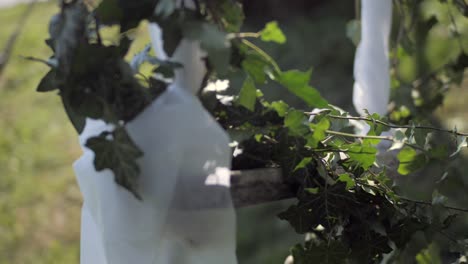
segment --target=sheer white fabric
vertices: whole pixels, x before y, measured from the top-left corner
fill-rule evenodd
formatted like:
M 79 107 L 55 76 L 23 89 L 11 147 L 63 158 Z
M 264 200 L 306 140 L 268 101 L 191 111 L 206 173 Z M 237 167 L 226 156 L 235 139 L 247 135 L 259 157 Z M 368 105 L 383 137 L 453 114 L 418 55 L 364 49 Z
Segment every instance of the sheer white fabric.
M 80 136 L 80 143 L 83 148 L 83 156 L 73 165 L 84 199 L 84 205 L 82 211 L 81 264 L 128 264 L 132 263 L 145 264 L 219 264 L 237 264 L 235 253 L 235 215 L 229 190 L 231 154 L 228 145 L 229 139 L 225 132 L 205 110 L 194 94 L 200 87 L 206 69 L 201 59 L 203 54 L 198 43 L 183 39 L 171 60 L 184 64 L 183 68 L 177 70 L 173 84 L 145 110 L 126 126 L 129 135 L 144 152 L 144 156 L 138 161 L 141 171 L 139 186 L 143 201 L 136 200 L 132 195 L 114 182 L 113 173 L 109 170 L 98 172 L 93 167 L 94 153 L 83 145 L 88 138 L 112 127 L 99 120 L 87 119 L 85 130 Z M 167 58 L 162 47 L 161 31 L 158 26 L 153 24 L 150 31 L 152 41 L 156 54 L 163 59 Z
M 366 109 L 371 113 L 377 113 L 383 116 L 387 111 L 387 106 L 389 101 L 390 91 L 390 86 L 388 44 L 392 18 L 392 0 L 362 0 L 361 9 L 361 40 L 356 52 L 354 68 L 354 74 L 355 80 L 353 92 L 353 102 L 358 114 L 365 115 L 364 109 Z

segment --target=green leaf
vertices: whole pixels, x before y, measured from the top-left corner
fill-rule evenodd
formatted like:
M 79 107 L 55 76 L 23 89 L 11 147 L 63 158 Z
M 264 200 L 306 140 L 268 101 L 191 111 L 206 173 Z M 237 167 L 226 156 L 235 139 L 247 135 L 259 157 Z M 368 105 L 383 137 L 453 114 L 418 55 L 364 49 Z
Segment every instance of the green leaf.
M 427 137 L 430 135 L 429 130 L 419 129 L 414 128 L 413 132 L 414 142 L 419 146 L 424 147 L 424 146 L 426 142 Z
M 253 81 L 249 76 L 245 80 L 240 92 L 238 99 L 238 103 L 253 112 L 255 110 L 256 96 L 256 89 L 255 85 Z
M 281 100 L 278 101 L 275 101 L 270 104 L 270 107 L 275 110 L 280 117 L 284 117 L 286 114 L 290 106 Z
M 173 78 L 175 74 L 175 70 L 178 68 L 184 67 L 182 65 L 176 62 L 166 61 L 161 61 L 155 58 L 150 60 L 151 63 L 159 65 L 152 71 L 155 73 L 161 74 L 164 78 Z
M 297 164 L 293 171 L 300 170 L 298 169 L 304 168 L 309 164 L 311 163 L 312 159 L 311 157 L 305 157 L 307 158 L 303 158 L 298 165 Z
M 123 19 L 124 15 L 124 9 L 123 11 L 119 4 L 119 0 L 103 0 L 96 9 L 95 12 L 101 23 L 106 24 L 116 24 L 121 20 Z
M 279 83 L 287 88 L 288 90 L 301 99 L 306 102 L 309 107 L 313 107 L 324 108 L 328 106 L 328 102 L 323 98 L 317 90 L 309 85 L 311 70 L 306 72 L 302 72 L 297 70 L 290 70 L 280 74 L 277 79 Z
M 212 7 L 214 6 L 216 8 L 215 12 L 219 12 L 219 16 L 223 18 L 222 22 L 226 31 L 229 32 L 239 32 L 245 18 L 241 3 L 235 1 L 227 0 L 218 0 L 213 2 Z
M 403 142 L 406 138 L 405 132 L 404 134 L 402 131 L 398 130 L 396 132 L 395 130 L 394 138 L 396 141 Z
M 364 260 L 373 260 L 380 257 L 384 254 L 392 251 L 392 249 L 389 245 L 389 240 L 387 236 L 378 233 L 371 229 L 370 225 L 363 223 L 357 225 L 353 228 L 346 228 L 344 231 L 344 236 L 346 236 L 348 241 L 352 241 L 350 245 L 351 251 L 350 256 L 354 261 L 350 263 L 360 263 Z M 369 261 L 368 263 L 373 263 Z M 364 221 L 367 219 L 363 219 Z
M 281 44 L 285 43 L 286 42 L 286 38 L 285 36 L 279 27 L 277 21 L 274 21 L 267 23 L 264 29 L 260 32 L 262 41 L 269 42 L 275 42 Z
M 298 204 L 290 206 L 287 210 L 278 215 L 279 218 L 288 221 L 298 234 L 302 234 L 313 231 L 319 224 L 328 229 L 346 218 L 355 211 L 355 207 L 360 206 L 355 200 L 356 200 L 354 193 L 350 192 L 345 189 L 345 184 L 341 183 L 338 183 L 333 185 L 328 185 L 324 188 L 320 188 L 316 194 L 311 193 L 307 190 L 303 195 L 299 196 L 300 199 Z
M 344 173 L 339 175 L 338 180 L 339 181 L 346 183 L 346 189 L 348 190 L 354 188 L 356 184 L 354 179 L 348 173 Z
M 439 146 L 434 146 L 428 150 L 428 156 L 432 159 L 443 160 L 447 160 L 449 156 L 448 146 L 446 145 L 437 145 Z
M 312 194 L 317 194 L 319 192 L 319 188 L 317 187 L 313 188 L 305 188 L 304 190 L 309 193 Z
M 351 144 L 344 148 L 348 151 L 345 153 L 349 155 L 351 161 L 355 161 L 356 162 L 365 170 L 369 169 L 374 163 L 376 158 L 376 154 L 377 152 L 376 148 L 370 145 Z
M 426 159 L 424 154 L 418 154 L 417 151 L 410 147 L 406 146 L 398 153 L 397 157 L 399 161 L 398 173 L 402 175 L 406 175 L 411 173 L 419 169 L 426 164 Z
M 120 25 L 121 32 L 125 32 L 135 27 L 137 27 L 141 20 L 149 18 L 153 16 L 157 1 L 153 0 L 124 1 L 117 0 L 102 0 L 95 11 L 97 16 L 101 24 L 108 25 L 112 25 L 116 24 Z M 159 0 L 158 6 L 170 1 L 173 2 L 172 0 Z
M 288 221 L 298 234 L 304 234 L 313 230 L 317 225 L 317 218 L 321 218 L 315 215 L 315 213 L 310 210 L 306 210 L 296 205 L 292 205 L 285 211 L 277 215 L 280 219 Z
M 284 125 L 292 136 L 301 136 L 308 132 L 309 130 L 307 126 L 304 124 L 308 121 L 302 111 L 294 110 L 290 112 L 289 111 L 284 120 Z
M 46 92 L 58 89 L 58 85 L 56 79 L 57 72 L 54 70 L 50 70 L 42 79 L 39 84 L 36 90 L 38 92 Z
M 97 171 L 101 171 L 105 169 L 113 170 L 115 182 L 131 192 L 136 198 L 141 200 L 138 190 L 138 182 L 140 170 L 136 160 L 143 155 L 143 154 L 129 136 L 123 127 L 118 127 L 112 132 L 102 132 L 99 136 L 88 139 L 85 146 L 89 148 L 96 154 L 94 162 L 94 165 Z
M 416 260 L 418 264 L 441 264 L 443 263 L 441 259 L 439 247 L 434 243 L 431 243 L 428 248 L 421 250 L 416 256 Z
M 85 126 L 86 122 L 86 117 L 79 114 L 74 110 L 70 103 L 68 98 L 61 96 L 63 105 L 67 115 L 70 121 L 74 127 L 78 134 L 81 134 Z
M 242 61 L 242 68 L 254 79 L 256 83 L 264 84 L 266 81 L 266 73 L 265 73 L 269 66 L 268 62 L 257 56 L 254 56 L 250 55 L 252 56 L 247 56 L 247 58 Z
M 366 145 L 376 145 L 380 143 L 381 139 L 376 139 L 366 138 L 363 140 L 363 144 Z M 368 133 L 367 132 L 367 136 L 378 136 L 378 135 L 375 131 L 375 129 L 371 126 Z
M 313 132 L 309 138 L 308 137 L 307 145 L 313 148 L 317 148 L 319 142 L 325 139 L 327 135 L 325 130 L 328 130 L 331 124 L 329 120 L 327 118 L 323 117 L 317 124 L 312 123 L 309 125 Z

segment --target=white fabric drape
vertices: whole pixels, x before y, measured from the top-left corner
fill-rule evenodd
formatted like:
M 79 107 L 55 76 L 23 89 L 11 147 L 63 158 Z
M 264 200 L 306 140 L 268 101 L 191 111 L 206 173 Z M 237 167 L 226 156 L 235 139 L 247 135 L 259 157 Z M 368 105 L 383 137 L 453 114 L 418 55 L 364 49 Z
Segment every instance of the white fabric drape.
M 126 126 L 128 133 L 134 141 L 144 152 L 144 156 L 138 161 L 141 171 L 139 186 L 143 201 L 136 200 L 133 195 L 115 183 L 112 171 L 108 170 L 97 172 L 93 165 L 94 153 L 84 146 L 87 138 L 113 128 L 99 120 L 88 119 L 79 140 L 84 152 L 81 158 L 75 162 L 74 168 L 84 199 L 84 205 L 82 209 L 81 264 L 128 264 L 132 263 L 145 264 L 237 264 L 235 253 L 235 215 L 229 190 L 231 157 L 228 136 L 203 107 L 194 94 L 199 89 L 206 69 L 202 60 L 203 53 L 198 43 L 184 39 L 176 50 L 171 60 L 181 63 L 184 67 L 177 70 L 173 84 L 148 107 Z M 161 31 L 158 26 L 153 24 L 150 30 L 153 46 L 157 55 L 164 60 L 166 56 L 162 47 Z
M 353 92 L 353 102 L 358 114 L 365 115 L 364 109 L 366 109 L 371 113 L 386 114 L 389 100 L 390 92 L 389 59 L 389 45 L 388 45 L 392 19 L 392 0 L 362 0 L 361 5 L 361 40 L 358 46 L 355 58 L 354 69 L 354 74 L 355 80 Z

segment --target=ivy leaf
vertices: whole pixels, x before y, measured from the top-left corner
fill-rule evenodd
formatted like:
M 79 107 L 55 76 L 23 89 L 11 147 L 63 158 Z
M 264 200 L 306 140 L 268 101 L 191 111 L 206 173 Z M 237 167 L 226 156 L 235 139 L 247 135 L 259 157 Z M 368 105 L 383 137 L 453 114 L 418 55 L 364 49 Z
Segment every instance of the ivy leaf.
M 447 145 L 437 145 L 439 146 L 434 146 L 428 150 L 428 154 L 429 158 L 439 160 L 446 160 L 449 156 L 448 148 Z
M 46 92 L 58 89 L 58 84 L 56 80 L 57 76 L 56 77 L 57 73 L 56 71 L 52 69 L 43 77 L 38 86 L 36 90 L 38 92 Z
M 347 173 L 343 173 L 345 174 L 340 174 L 338 178 L 338 181 L 344 182 L 346 184 L 346 188 L 347 190 L 351 189 L 356 186 L 355 180 Z
M 264 84 L 266 81 L 266 73 L 265 73 L 269 66 L 268 62 L 257 56 L 250 55 L 242 61 L 242 68 L 254 79 L 256 83 Z
M 81 115 L 76 112 L 70 104 L 69 100 L 67 97 L 61 96 L 63 105 L 67 115 L 70 121 L 74 127 L 78 134 L 81 134 L 85 126 L 86 121 L 86 117 Z
M 100 23 L 104 25 L 112 25 L 119 24 L 121 32 L 127 31 L 137 26 L 141 20 L 149 18 L 153 16 L 153 12 L 156 6 L 156 3 L 160 4 L 168 1 L 166 0 L 162 1 L 150 0 L 126 1 L 116 0 L 102 0 L 95 11 L 96 15 Z M 168 0 L 172 2 L 174 1 Z
M 323 118 L 316 124 L 312 123 L 309 125 L 313 132 L 309 138 L 308 137 L 307 145 L 313 148 L 317 148 L 319 142 L 325 139 L 326 137 L 326 130 L 328 130 L 330 126 L 330 122 L 327 118 Z
M 402 175 L 406 175 L 411 173 L 417 170 L 423 166 L 425 165 L 426 161 L 425 155 L 421 153 L 419 155 L 413 148 L 406 146 L 408 147 L 404 147 L 398 154 L 397 157 L 399 161 L 398 173 Z
M 280 84 L 284 86 L 295 95 L 301 99 L 306 102 L 309 107 L 313 107 L 324 108 L 328 106 L 328 102 L 323 98 L 317 90 L 309 85 L 311 70 L 306 72 L 302 72 L 297 70 L 292 70 L 281 73 L 278 77 L 277 80 Z
M 300 169 L 304 168 L 309 164 L 312 162 L 312 158 L 310 157 L 305 157 L 307 158 L 303 158 L 298 165 L 297 164 L 293 171 L 296 171 Z
M 358 204 L 355 200 L 354 194 L 345 189 L 345 184 L 341 183 L 337 183 L 333 185 L 328 185 L 324 188 L 320 188 L 319 192 L 315 194 L 305 191 L 299 198 L 299 204 L 291 206 L 285 211 L 277 215 L 280 219 L 288 221 L 298 234 L 302 234 L 313 231 L 319 224 L 328 229 L 331 228 L 337 223 L 339 223 L 349 216 Z
M 95 10 L 96 14 L 102 24 L 117 24 L 124 17 L 124 13 L 122 9 L 119 5 L 119 0 L 103 0 Z
M 262 41 L 269 42 L 275 42 L 281 44 L 285 43 L 286 42 L 286 38 L 284 34 L 279 27 L 277 21 L 273 21 L 268 23 L 267 23 L 264 29 L 260 32 L 261 38 Z
M 136 160 L 143 155 L 143 154 L 129 136 L 123 127 L 118 127 L 112 132 L 102 132 L 99 136 L 88 139 L 85 145 L 96 153 L 94 164 L 97 171 L 108 169 L 113 170 L 115 182 L 131 192 L 137 199 L 141 200 L 141 197 L 138 192 L 138 181 L 140 170 Z
M 351 160 L 356 162 L 365 170 L 369 169 L 374 163 L 376 158 L 376 154 L 377 152 L 376 148 L 370 145 L 369 145 L 350 144 L 352 145 L 347 145 L 344 149 L 346 150 L 346 154 L 348 154 Z
M 304 190 L 309 193 L 312 194 L 317 194 L 319 192 L 319 188 L 317 187 L 313 188 L 305 188 Z
M 416 232 L 426 229 L 428 225 L 415 219 L 411 218 L 407 218 L 397 222 L 387 229 L 387 233 L 389 238 L 395 243 L 398 248 L 402 248 L 408 243 Z
M 286 114 L 290 106 L 281 100 L 278 101 L 275 101 L 270 104 L 270 107 L 277 112 L 277 113 L 280 117 L 284 117 Z
M 249 76 L 245 80 L 240 92 L 238 100 L 238 103 L 253 112 L 255 110 L 256 96 L 256 89 L 255 85 L 253 81 Z
M 210 2 L 209 9 L 212 13 L 216 13 L 216 16 L 223 18 L 219 21 L 223 24 L 224 28 L 227 32 L 239 32 L 243 23 L 245 16 L 242 8 L 242 4 L 236 1 L 226 0 L 217 0 Z
M 424 147 L 425 144 L 428 136 L 430 135 L 429 130 L 419 129 L 414 128 L 413 132 L 414 142 L 419 146 Z
M 318 245 L 312 242 L 306 242 L 305 247 L 299 244 L 295 246 L 291 249 L 291 253 L 294 259 L 294 264 L 308 264 L 312 263 L 335 264 L 340 264 L 347 263 L 346 261 L 349 251 L 347 247 L 340 242 L 335 240 L 327 242 L 323 242 Z
M 288 112 L 288 113 L 285 117 L 284 121 L 284 125 L 292 136 L 301 136 L 308 132 L 309 130 L 307 126 L 304 124 L 308 121 L 302 112 L 297 110 L 295 110 Z
M 366 138 L 363 140 L 363 144 L 366 145 L 376 145 L 380 143 L 381 139 L 376 139 Z M 374 127 L 371 126 L 368 133 L 367 132 L 367 136 L 378 136 L 381 134 L 377 134 L 374 128 Z
M 291 226 L 295 229 L 296 233 L 300 234 L 304 234 L 313 230 L 317 225 L 317 218 L 318 218 L 314 212 L 305 209 L 297 205 L 292 205 L 285 211 L 277 215 L 281 220 L 285 220 L 289 222 Z
M 362 260 L 376 260 L 384 254 L 388 253 L 392 251 L 392 249 L 389 245 L 389 241 L 388 237 L 380 234 L 370 229 L 368 225 L 361 224 L 357 224 L 356 227 L 347 228 L 344 232 L 344 236 L 351 242 L 349 242 L 351 250 L 351 257 L 359 262 Z
M 175 75 L 175 69 L 183 67 L 183 65 L 179 63 L 166 60 L 167 61 L 162 61 L 156 58 L 152 57 L 149 60 L 150 63 L 159 65 L 152 71 L 155 73 L 162 75 L 163 78 L 172 79 Z
M 436 244 L 432 242 L 427 248 L 420 251 L 416 256 L 416 260 L 417 264 L 441 264 L 443 263 L 440 255 L 440 250 Z

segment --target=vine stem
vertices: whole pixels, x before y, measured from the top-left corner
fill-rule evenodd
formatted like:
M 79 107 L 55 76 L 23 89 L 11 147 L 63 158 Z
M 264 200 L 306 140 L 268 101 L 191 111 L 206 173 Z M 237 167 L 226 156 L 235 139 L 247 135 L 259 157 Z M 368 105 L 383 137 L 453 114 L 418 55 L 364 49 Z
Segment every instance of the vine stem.
M 231 33 L 227 34 L 227 39 L 232 40 L 230 39 L 241 38 L 257 38 L 261 36 L 260 32 L 241 32 L 237 33 Z
M 376 139 L 392 141 L 394 140 L 394 138 L 389 136 L 379 136 L 359 135 L 341 132 L 329 130 L 325 130 L 325 133 L 332 135 L 342 136 L 346 137 L 357 138 L 372 139 Z
M 344 116 L 330 115 L 326 115 L 329 117 L 335 119 L 357 120 L 364 121 L 374 122 L 385 126 L 391 128 L 402 128 L 413 129 L 411 128 L 422 129 L 432 130 L 436 131 L 449 133 L 454 134 L 458 136 L 468 136 L 468 133 L 458 132 L 454 130 L 448 130 L 440 128 L 428 126 L 419 126 L 399 125 L 395 125 L 387 123 L 382 121 L 364 117 Z M 318 113 L 306 112 L 306 114 L 311 115 L 317 115 L 321 113 Z
M 265 52 L 262 49 L 255 45 L 251 42 L 245 39 L 242 39 L 242 43 L 254 50 L 264 57 L 264 58 L 268 60 L 268 61 L 274 68 L 277 73 L 281 73 L 281 70 L 277 63 Z
M 402 197 L 399 197 L 400 199 L 405 201 L 414 203 L 419 204 L 430 206 L 434 206 L 433 205 L 431 202 L 423 201 L 414 200 Z M 442 205 L 443 207 L 447 209 L 454 210 L 462 212 L 468 213 L 468 209 L 460 208 L 449 206 Z
M 352 138 L 369 139 L 374 139 L 385 140 L 394 142 L 396 138 L 389 136 L 385 136 L 359 135 L 341 132 L 328 130 L 325 130 L 325 134 L 326 133 L 330 135 L 334 135 Z M 403 144 L 412 148 L 417 149 L 425 153 L 427 152 L 425 149 L 417 145 L 412 144 L 407 142 L 402 142 Z
M 413 203 L 418 204 L 429 206 L 433 206 L 434 205 L 430 202 L 417 200 L 413 200 L 408 198 L 402 197 L 397 195 L 398 199 Z M 468 209 L 461 208 L 443 205 L 442 206 L 443 208 L 458 211 L 468 213 Z M 373 186 L 360 182 L 360 184 L 365 185 L 368 187 L 373 187 Z M 371 175 L 372 173 L 375 177 L 375 174 L 371 172 Z M 391 190 L 389 189 L 385 190 L 387 191 Z M 385 186 L 383 183 L 382 186 Z M 386 188 L 388 188 L 387 186 Z

